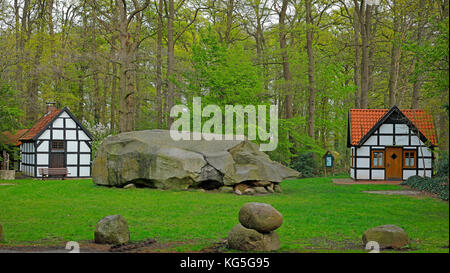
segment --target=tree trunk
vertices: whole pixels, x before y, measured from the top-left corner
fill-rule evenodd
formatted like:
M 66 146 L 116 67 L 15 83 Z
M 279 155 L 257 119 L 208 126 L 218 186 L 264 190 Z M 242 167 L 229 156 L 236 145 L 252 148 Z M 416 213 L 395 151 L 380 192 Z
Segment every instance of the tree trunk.
M 360 11 L 361 15 L 363 14 L 364 18 L 363 17 L 364 23 L 361 27 L 362 51 L 361 75 L 361 97 L 360 108 L 364 109 L 368 107 L 368 100 L 369 78 L 369 45 L 371 22 L 371 5 L 363 5 Z
M 93 93 L 94 101 L 93 109 L 94 121 L 95 124 L 99 123 L 100 119 L 101 105 L 100 101 L 100 97 L 99 72 L 98 65 L 96 56 L 97 56 L 96 30 L 96 13 L 95 9 L 92 9 L 92 13 L 91 32 L 91 53 L 90 64 L 92 68 L 93 77 L 94 85 L 94 95 Z
M 282 5 L 281 11 L 279 14 L 279 28 L 280 28 L 279 32 L 280 46 L 282 57 L 283 75 L 285 83 L 284 85 L 286 93 L 285 98 L 285 119 L 289 119 L 293 117 L 292 101 L 291 86 L 291 74 L 289 64 L 289 60 L 287 52 L 287 47 L 286 36 L 287 34 L 285 28 L 286 28 L 285 23 L 286 13 L 288 4 L 288 0 L 283 0 Z
M 416 72 L 415 73 L 415 78 L 413 83 L 412 98 L 411 105 L 411 109 L 418 109 L 420 104 L 420 92 L 422 85 L 422 79 L 421 75 Z M 418 9 L 418 23 L 416 36 L 416 40 L 417 44 L 423 46 L 423 33 L 424 29 L 425 21 L 423 17 L 422 9 Z M 415 68 L 419 66 L 421 63 L 416 53 L 413 60 L 413 64 Z M 425 5 L 424 0 L 420 0 L 419 2 L 419 6 L 422 7 Z
M 399 16 L 396 10 L 395 3 L 394 1 L 394 5 L 393 16 L 394 16 L 393 25 L 394 29 L 391 53 L 390 73 L 388 86 L 389 100 L 389 107 L 392 107 L 397 104 L 396 96 L 397 90 L 398 80 L 400 65 L 400 58 L 401 54 L 400 47 L 400 43 L 399 24 L 400 24 L 399 20 Z
M 40 77 L 39 73 L 40 69 L 39 68 L 41 60 L 41 56 L 43 51 L 43 41 L 42 36 L 38 41 L 34 55 L 34 60 L 31 69 L 31 79 L 28 85 L 27 90 L 27 98 L 26 119 L 28 122 L 32 122 L 36 121 L 39 115 L 39 101 L 38 96 Z M 44 17 L 45 11 L 45 7 L 40 3 L 38 10 L 37 28 L 36 30 L 39 36 L 40 35 L 43 27 Z
M 159 0 L 157 21 L 158 25 L 157 36 L 157 49 L 156 64 L 157 68 L 156 75 L 156 84 L 157 106 L 157 122 L 158 128 L 162 129 L 163 120 L 162 109 L 163 111 L 162 100 L 162 38 L 163 24 L 162 20 L 163 4 L 163 0 Z
M 306 11 L 307 37 L 307 43 L 308 65 L 309 98 L 308 105 L 308 135 L 313 138 L 314 134 L 314 126 L 315 104 L 315 96 L 316 96 L 315 92 L 314 67 L 313 42 L 313 26 L 311 6 L 311 0 L 305 0 Z
M 175 65 L 174 48 L 174 28 L 173 23 L 175 14 L 174 5 L 174 0 L 168 0 L 169 11 L 168 16 L 168 27 L 167 46 L 168 50 L 167 63 L 168 68 L 167 71 L 167 82 L 168 86 L 167 99 L 167 110 L 170 111 L 174 104 L 174 85 L 173 81 Z M 174 119 L 169 116 L 168 119 L 168 127 L 170 127 Z
M 110 117 L 111 129 L 111 133 L 114 133 L 116 129 L 116 115 L 117 95 L 117 65 L 114 61 L 112 64 L 112 75 L 111 94 L 111 104 Z
M 134 115 L 135 125 L 136 123 L 138 124 L 140 117 L 140 110 L 142 98 L 143 94 L 142 95 L 141 89 L 139 73 L 139 68 L 137 64 L 135 64 L 135 70 L 134 74 L 135 86 L 136 90 Z
M 234 4 L 234 0 L 228 0 L 227 7 L 227 13 L 226 26 L 225 37 L 225 41 L 227 45 L 230 43 L 233 17 Z
M 399 73 L 400 57 L 400 50 L 399 46 L 396 41 L 394 41 L 392 46 L 391 55 L 390 74 L 388 86 L 389 100 L 389 107 L 392 107 L 397 104 L 396 93 L 397 93 L 398 77 Z
M 355 108 L 360 108 L 361 94 L 361 71 L 360 66 L 361 64 L 360 49 L 361 51 L 359 35 L 360 37 L 360 28 L 359 17 L 355 8 L 353 21 L 354 31 L 354 41 L 355 53 L 354 74 L 354 82 L 356 87 L 355 94 Z

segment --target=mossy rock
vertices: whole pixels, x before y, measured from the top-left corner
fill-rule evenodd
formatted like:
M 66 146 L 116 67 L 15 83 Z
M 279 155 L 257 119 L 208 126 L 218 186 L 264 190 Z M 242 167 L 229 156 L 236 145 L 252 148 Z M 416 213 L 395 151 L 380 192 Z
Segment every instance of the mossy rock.
M 393 225 L 382 225 L 366 230 L 363 234 L 362 239 L 365 246 L 369 241 L 374 241 L 378 243 L 381 249 L 391 248 L 398 249 L 407 246 L 410 242 L 409 238 L 405 231 L 401 228 L 397 226 Z

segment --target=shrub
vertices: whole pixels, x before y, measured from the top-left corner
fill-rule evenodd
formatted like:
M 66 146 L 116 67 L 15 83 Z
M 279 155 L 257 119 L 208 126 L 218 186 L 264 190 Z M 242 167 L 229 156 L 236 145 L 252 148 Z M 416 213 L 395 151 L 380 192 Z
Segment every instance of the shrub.
M 411 176 L 405 181 L 400 184 L 407 185 L 414 189 L 419 189 L 417 190 L 426 191 L 435 194 L 440 198 L 444 200 L 449 200 L 449 188 L 448 175 L 446 178 L 445 176 L 430 178 L 429 177 Z
M 296 170 L 301 173 L 301 177 L 312 177 L 316 174 L 316 170 L 318 169 L 317 163 L 314 159 L 314 153 L 312 152 L 303 152 L 298 155 L 292 162 L 290 166 L 291 168 Z
M 436 174 L 437 177 L 447 177 L 448 179 L 449 171 L 449 158 L 447 153 L 440 153 L 439 159 L 437 160 L 435 164 L 436 170 L 437 171 Z

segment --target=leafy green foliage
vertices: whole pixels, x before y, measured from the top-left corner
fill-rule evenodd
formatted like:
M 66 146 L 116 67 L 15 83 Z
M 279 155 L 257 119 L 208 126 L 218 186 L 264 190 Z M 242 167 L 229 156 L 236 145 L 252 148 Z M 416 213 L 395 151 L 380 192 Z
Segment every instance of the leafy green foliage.
M 19 117 L 23 115 L 23 110 L 19 109 L 17 101 L 15 97 L 16 91 L 6 84 L 0 83 L 0 133 L 5 131 L 10 131 L 10 133 L 14 133 L 14 130 L 20 128 Z M 9 146 L 4 144 L 4 140 L 1 140 L 4 136 L 0 134 L 0 151 L 5 150 L 13 152 Z
M 253 65 L 248 54 L 242 47 L 238 46 L 230 49 L 225 45 L 219 42 L 217 35 L 209 27 L 205 33 L 201 33 L 201 40 L 193 46 L 192 55 L 193 71 L 185 73 L 185 78 L 187 82 L 188 97 L 197 96 L 201 96 L 205 104 L 215 104 L 220 106 L 237 104 L 246 105 L 252 104 L 255 105 L 265 103 L 258 95 L 263 91 L 261 75 L 257 67 Z
M 439 155 L 439 159 L 435 162 L 436 174 L 437 177 L 448 177 L 449 175 L 449 157 L 447 152 L 441 152 Z

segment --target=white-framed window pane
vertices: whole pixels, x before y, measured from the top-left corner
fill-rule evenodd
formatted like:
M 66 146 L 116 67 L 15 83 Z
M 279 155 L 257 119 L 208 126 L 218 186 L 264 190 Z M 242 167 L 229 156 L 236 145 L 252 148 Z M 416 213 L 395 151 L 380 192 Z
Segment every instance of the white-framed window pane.
M 380 166 L 380 168 L 383 164 L 383 153 L 381 152 L 376 152 L 374 155 L 374 156 L 377 160 L 376 159 L 377 164 L 374 165 L 376 166 Z

